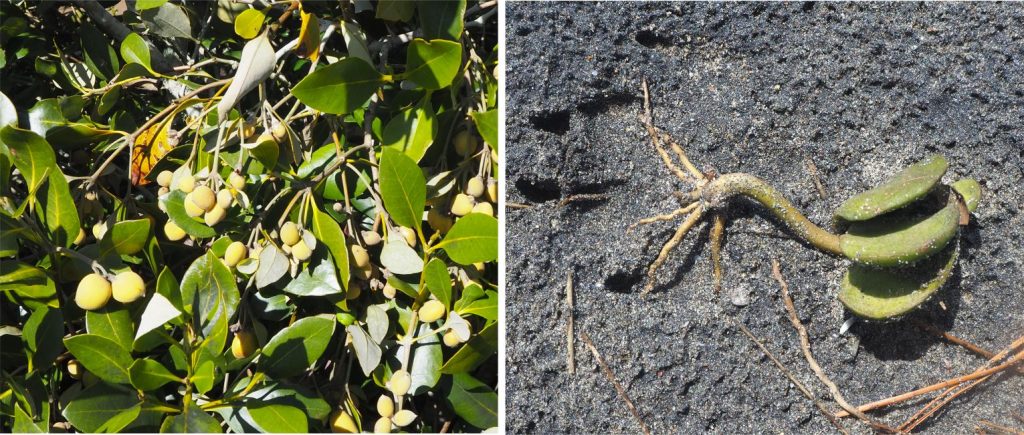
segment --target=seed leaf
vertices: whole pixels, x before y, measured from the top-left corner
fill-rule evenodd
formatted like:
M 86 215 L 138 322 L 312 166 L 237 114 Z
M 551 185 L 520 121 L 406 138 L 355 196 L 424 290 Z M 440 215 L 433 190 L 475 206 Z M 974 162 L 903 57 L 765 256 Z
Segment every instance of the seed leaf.
M 905 265 L 931 256 L 942 250 L 957 233 L 959 226 L 959 212 L 957 201 L 951 197 L 946 206 L 933 215 L 916 218 L 907 218 L 888 216 L 883 216 L 867 221 L 854 223 L 844 235 L 840 236 L 840 247 L 843 254 L 854 262 L 867 265 L 886 267 Z
M 958 256 L 958 250 L 954 242 L 945 252 L 919 264 L 907 268 L 891 269 L 879 269 L 857 264 L 851 266 L 844 277 L 838 297 L 851 312 L 860 317 L 875 320 L 883 320 L 902 315 L 923 303 L 935 293 L 949 277 Z
M 851 198 L 844 202 L 836 211 L 836 217 L 848 221 L 864 221 L 903 207 L 920 198 L 930 191 L 940 180 L 949 165 L 943 155 L 933 154 L 921 161 L 906 168 L 881 185 Z

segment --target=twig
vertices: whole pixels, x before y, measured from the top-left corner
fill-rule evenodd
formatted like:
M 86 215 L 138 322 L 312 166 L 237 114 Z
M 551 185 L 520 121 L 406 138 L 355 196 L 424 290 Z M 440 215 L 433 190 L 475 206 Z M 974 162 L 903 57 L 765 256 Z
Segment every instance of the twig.
M 573 272 L 571 269 L 568 274 L 566 289 L 566 298 L 568 313 L 566 332 L 567 340 L 567 365 L 569 374 L 575 374 L 574 332 L 574 307 L 573 284 Z
M 519 209 L 529 209 L 534 207 L 534 205 L 528 204 L 519 203 L 510 201 L 505 201 L 506 208 L 507 207 Z
M 942 338 L 952 343 L 963 347 L 968 350 L 986 358 L 993 358 L 995 354 L 972 343 L 941 330 L 934 326 L 918 319 L 913 319 L 912 323 L 919 328 L 927 332 Z
M 805 156 L 804 161 L 806 167 L 813 181 L 821 199 L 827 199 L 827 194 L 824 187 L 822 183 L 816 166 L 812 160 Z
M 572 202 L 581 201 L 601 201 L 609 199 L 609 195 L 605 194 L 574 194 L 576 195 L 571 195 L 561 200 L 558 204 L 559 207 L 564 206 Z
M 772 275 L 780 285 L 785 306 L 791 323 L 798 333 L 805 358 L 812 370 L 819 379 L 829 390 L 834 400 L 844 409 L 869 425 L 876 429 L 891 432 L 895 432 L 891 427 L 871 419 L 847 402 L 835 383 L 826 375 L 811 352 L 809 337 L 806 329 L 800 320 L 795 308 L 793 301 L 789 294 L 788 286 L 781 273 L 779 262 L 773 258 L 772 263 Z
M 980 420 L 979 424 L 989 427 L 985 429 L 986 433 L 990 432 L 989 428 L 995 432 L 993 433 L 1001 434 L 1020 435 L 1024 435 L 1024 431 L 1021 431 L 1007 426 L 999 425 L 990 421 L 984 420 Z
M 625 403 L 627 407 L 641 426 L 642 432 L 646 435 L 650 435 L 650 431 L 644 422 L 641 416 L 623 388 L 615 378 L 614 374 L 601 356 L 586 332 L 581 332 L 581 338 L 589 349 L 603 370 L 604 374 L 613 385 L 620 397 Z
M 785 367 L 747 328 L 742 323 L 730 320 L 771 360 L 802 393 L 805 397 L 812 401 L 825 417 L 841 432 L 845 434 L 849 434 L 845 427 L 840 423 L 836 415 L 829 411 L 821 401 L 816 398 L 810 390 L 799 381 L 792 372 Z

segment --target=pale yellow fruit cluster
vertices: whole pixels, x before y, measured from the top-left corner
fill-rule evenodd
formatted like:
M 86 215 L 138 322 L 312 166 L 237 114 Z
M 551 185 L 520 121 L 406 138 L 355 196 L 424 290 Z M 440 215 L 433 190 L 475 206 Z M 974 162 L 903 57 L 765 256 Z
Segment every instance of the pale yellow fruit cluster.
M 111 298 L 123 303 L 131 303 L 145 295 L 145 283 L 141 276 L 130 270 L 126 270 L 115 275 L 112 281 L 108 281 L 105 277 L 97 273 L 91 273 L 82 278 L 77 287 L 75 295 L 75 303 L 84 310 L 97 310 L 103 308 Z
M 245 188 L 246 182 L 245 177 L 233 171 L 228 178 L 228 186 L 216 192 L 210 187 L 202 182 L 198 182 L 193 175 L 187 174 L 175 180 L 172 172 L 164 170 L 158 175 L 157 182 L 161 187 L 159 192 L 162 196 L 174 188 L 186 194 L 183 204 L 187 215 L 194 218 L 202 217 L 207 226 L 215 226 L 226 218 L 228 209 L 237 203 L 234 193 Z M 168 220 L 164 227 L 164 233 L 170 241 L 178 241 L 184 239 L 187 235 L 185 231 L 172 221 Z
M 454 195 L 451 200 L 450 206 L 446 208 L 437 203 L 431 207 L 427 214 L 428 223 L 436 232 L 445 233 L 452 227 L 456 218 L 473 213 L 483 214 L 494 217 L 498 194 L 496 181 L 492 179 L 484 180 L 483 176 L 476 176 L 469 179 L 465 184 L 463 191 Z
M 312 253 L 311 249 L 302 238 L 303 231 L 293 222 L 288 222 L 284 223 L 279 230 L 279 238 L 283 245 L 283 250 L 295 259 L 299 261 L 306 261 L 311 257 Z

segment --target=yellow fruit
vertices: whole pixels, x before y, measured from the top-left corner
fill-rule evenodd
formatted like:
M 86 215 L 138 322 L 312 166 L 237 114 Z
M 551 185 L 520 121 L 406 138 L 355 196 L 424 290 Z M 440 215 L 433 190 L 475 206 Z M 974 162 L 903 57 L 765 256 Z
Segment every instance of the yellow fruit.
M 478 146 L 476 137 L 471 134 L 468 130 L 463 130 L 456 135 L 454 139 L 454 145 L 457 154 L 463 157 L 466 157 L 475 152 Z
M 78 285 L 75 296 L 75 301 L 78 306 L 85 310 L 95 310 L 104 307 L 111 297 L 112 293 L 111 284 L 102 275 L 95 273 L 85 275 Z
M 493 203 L 497 203 L 498 199 L 498 185 L 496 180 L 490 179 L 487 184 L 487 199 Z
M 437 207 L 433 207 L 428 211 L 427 220 L 429 225 L 436 231 L 441 233 L 445 233 L 450 229 L 453 224 L 453 218 Z
M 380 433 L 384 434 L 387 433 L 391 433 L 392 423 L 390 419 L 386 417 L 381 417 L 375 422 L 374 427 L 374 433 Z
M 291 248 L 291 255 L 297 260 L 302 261 L 306 261 L 311 257 L 312 253 L 310 249 L 303 240 L 299 240 L 298 243 L 294 244 Z
M 392 374 L 389 384 L 390 390 L 397 396 L 402 396 L 408 393 L 411 383 L 411 375 L 405 370 L 400 369 Z
M 107 231 L 107 225 L 105 221 L 100 221 L 93 225 L 92 230 L 93 236 L 98 240 L 102 239 Z
M 417 239 L 416 232 L 412 228 L 404 227 L 400 227 L 400 231 L 410 247 L 415 247 Z
M 370 265 L 370 261 L 369 256 L 366 250 L 361 246 L 357 245 L 353 245 L 350 247 L 353 263 L 357 268 L 362 269 L 366 268 Z
M 281 227 L 279 232 L 280 236 L 280 240 L 286 245 L 293 246 L 301 240 L 301 236 L 298 227 L 295 223 L 291 222 L 285 222 Z
M 453 330 L 449 329 L 443 336 L 443 341 L 446 346 L 451 347 L 455 347 L 461 343 L 457 334 Z
M 69 374 L 72 378 L 77 380 L 82 379 L 84 369 L 79 362 L 75 359 L 70 359 L 67 363 L 67 370 Z
M 194 204 L 205 211 L 210 211 L 217 205 L 217 197 L 214 191 L 209 187 L 205 185 L 201 185 L 196 187 L 191 194 L 191 199 Z
M 256 126 L 254 123 L 244 122 L 242 126 L 242 136 L 247 139 L 256 133 Z
M 397 289 L 389 284 L 390 283 L 386 283 L 382 290 L 382 293 L 389 299 L 394 299 L 397 293 Z
M 128 303 L 133 302 L 141 297 L 145 294 L 145 284 L 141 276 L 130 270 L 116 274 L 111 283 L 113 299 L 123 303 Z
M 74 242 L 75 245 L 81 245 L 84 241 L 85 240 L 87 235 L 84 229 L 80 227 L 80 230 Z
M 482 177 L 477 176 L 470 179 L 467 183 L 465 191 L 466 194 L 473 197 L 480 197 L 484 193 L 485 189 L 484 183 Z
M 157 182 L 159 186 L 164 187 L 169 187 L 171 183 L 173 176 L 173 172 L 165 170 L 158 174 L 157 178 Z
M 359 431 L 352 417 L 343 410 L 337 410 L 330 416 L 329 420 L 332 432 L 337 433 L 358 433 Z
M 210 211 L 205 213 L 204 220 L 207 225 L 211 227 L 221 222 L 226 217 L 227 211 L 226 209 L 220 207 L 215 205 Z
M 420 307 L 418 312 L 420 318 L 423 322 L 430 323 L 434 322 L 444 316 L 445 312 L 445 305 L 438 300 L 432 299 L 427 301 Z
M 288 137 L 288 130 L 286 125 L 282 124 L 276 124 L 270 133 L 274 141 L 278 143 L 285 141 Z
M 382 394 L 378 399 L 376 407 L 378 414 L 382 417 L 386 418 L 390 418 L 394 413 L 394 403 L 391 397 Z
M 465 194 L 456 194 L 456 196 L 452 202 L 451 213 L 457 216 L 463 216 L 471 213 L 475 203 L 473 198 Z
M 192 192 L 195 187 L 195 178 L 191 174 L 187 174 L 184 176 L 179 178 L 177 185 L 171 188 L 176 188 L 187 194 Z
M 216 205 L 222 208 L 226 209 L 230 208 L 234 201 L 234 199 L 230 191 L 227 188 L 219 190 L 216 196 Z
M 381 242 L 381 236 L 377 232 L 373 231 L 363 231 L 362 234 L 363 240 L 367 246 L 375 246 Z
M 247 247 L 241 242 L 236 241 L 227 246 L 224 256 L 224 260 L 227 266 L 232 267 L 236 266 L 239 262 L 247 256 Z
M 186 236 L 186 232 L 175 224 L 172 220 L 168 220 L 164 226 L 164 230 L 165 234 L 170 241 L 177 241 L 181 240 Z
M 185 197 L 183 203 L 186 214 L 190 217 L 198 217 L 204 214 L 206 210 L 201 207 L 194 202 L 192 193 L 188 193 Z
M 90 202 L 94 202 L 97 201 L 98 197 L 97 193 L 94 191 L 88 191 L 84 196 L 85 199 Z
M 234 338 L 231 345 L 231 351 L 233 356 L 237 359 L 247 358 L 253 354 L 257 347 L 256 338 L 252 332 L 244 330 L 240 330 L 234 334 Z
M 231 172 L 228 178 L 228 182 L 234 189 L 239 190 L 243 190 L 246 184 L 246 180 L 245 177 L 235 172 Z
M 494 216 L 494 208 L 490 203 L 486 202 L 482 202 L 475 205 L 472 210 L 472 213 L 476 213 L 485 214 L 489 216 Z

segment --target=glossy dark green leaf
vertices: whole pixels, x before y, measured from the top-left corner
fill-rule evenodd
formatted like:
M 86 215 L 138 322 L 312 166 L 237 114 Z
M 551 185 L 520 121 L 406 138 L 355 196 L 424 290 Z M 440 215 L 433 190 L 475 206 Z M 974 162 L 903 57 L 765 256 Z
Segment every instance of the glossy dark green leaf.
M 43 306 L 33 311 L 24 325 L 22 337 L 31 356 L 32 365 L 33 369 L 44 369 L 51 366 L 64 349 L 62 339 L 64 335 L 64 322 L 61 310 Z
M 316 238 L 324 244 L 330 253 L 339 276 L 338 279 L 343 289 L 347 290 L 350 273 L 349 264 L 349 256 L 346 239 L 337 222 L 327 214 L 321 211 L 316 207 L 312 207 L 311 213 L 312 222 L 310 230 Z
M 460 70 L 462 59 L 462 45 L 456 42 L 437 39 L 429 41 L 417 38 L 412 41 L 407 50 L 407 60 L 406 71 L 403 77 L 428 90 L 435 90 L 444 88 L 450 85 Z
M 412 228 L 419 228 L 422 221 L 426 197 L 426 181 L 420 169 L 414 161 L 407 156 L 394 150 L 386 149 L 382 153 L 380 168 L 380 189 L 383 202 L 392 219 L 400 225 Z
M 484 318 L 493 321 L 498 319 L 498 297 L 496 292 L 492 290 L 486 290 L 483 297 L 470 302 L 459 309 L 458 312 L 465 315 L 476 315 Z
M 980 185 L 975 179 L 965 178 L 959 180 L 951 185 L 951 186 L 961 197 L 970 212 L 974 212 L 977 208 L 982 196 L 982 190 Z
M 167 369 L 164 365 L 157 361 L 148 358 L 135 360 L 133 364 L 129 367 L 129 372 L 131 383 L 135 388 L 144 391 L 152 391 L 170 382 L 181 382 L 181 378 L 175 375 Z
M 431 249 L 444 249 L 452 260 L 459 264 L 466 265 L 478 262 L 489 262 L 497 259 L 498 251 L 498 221 L 493 217 L 478 213 L 472 213 L 459 219 L 440 242 Z
M 855 264 L 850 267 L 843 279 L 838 297 L 851 312 L 862 318 L 877 320 L 883 320 L 903 315 L 923 303 L 937 292 L 950 276 L 958 256 L 957 246 L 950 246 L 945 252 L 911 267 L 881 269 Z
M 47 180 L 47 187 L 44 200 L 45 208 L 42 216 L 55 244 L 66 247 L 70 247 L 81 230 L 79 215 L 69 188 L 67 180 L 59 168 L 55 165 L 51 170 Z
M 179 311 L 183 310 L 182 297 L 180 286 L 177 279 L 171 270 L 166 266 L 164 266 L 157 278 L 156 288 L 155 292 L 162 295 Z
M 413 274 L 421 272 L 424 266 L 423 260 L 415 250 L 409 247 L 401 236 L 393 235 L 385 242 L 381 251 L 380 260 L 382 265 L 387 268 L 390 272 L 400 274 Z
M 267 244 L 260 253 L 258 257 L 259 261 L 255 275 L 255 283 L 258 288 L 263 288 L 274 283 L 287 273 L 289 266 L 289 260 L 285 253 L 276 246 L 272 244 Z
M 379 0 L 376 6 L 375 17 L 382 20 L 408 22 L 413 18 L 416 6 L 416 2 L 411 0 Z
M 146 23 L 148 28 L 157 35 L 169 38 L 179 38 L 192 39 L 192 27 L 188 16 L 182 7 L 172 3 L 166 3 L 156 8 L 151 9 L 140 12 L 140 15 Z
M 352 340 L 352 346 L 364 375 L 369 376 L 376 368 L 380 363 L 382 352 L 380 346 L 372 340 L 372 338 L 356 323 L 345 328 Z
M 140 401 L 136 393 L 130 390 L 116 388 L 101 382 L 87 388 L 70 400 L 63 411 L 63 415 L 74 428 L 82 432 L 96 432 L 110 420 L 116 417 L 123 412 L 139 405 Z
M 198 405 L 193 404 L 186 407 L 183 413 L 167 417 L 160 429 L 161 433 L 221 433 L 223 432 L 218 421 L 213 417 L 200 409 Z
M 336 114 L 346 114 L 351 113 L 366 103 L 383 82 L 383 76 L 361 58 L 347 57 L 316 71 L 302 79 L 291 91 L 299 101 L 316 110 L 327 113 Z
M 32 191 L 38 188 L 55 166 L 55 155 L 49 143 L 39 135 L 29 130 L 23 130 L 9 125 L 0 129 L 0 141 L 8 147 L 14 165 L 19 170 L 26 181 L 28 189 Z
M 959 209 L 956 201 L 951 199 L 945 207 L 932 215 L 915 218 L 907 218 L 883 216 L 867 221 L 853 223 L 845 235 L 840 236 L 840 249 L 846 257 L 857 263 L 875 266 L 888 267 L 906 265 L 931 256 L 942 250 L 957 233 L 959 228 Z
M 120 51 L 121 55 L 126 63 L 136 63 L 142 65 L 148 70 L 152 70 L 151 63 L 150 51 L 146 42 L 142 37 L 135 33 L 131 33 L 121 42 Z
M 305 269 L 301 271 L 298 275 L 285 286 L 283 290 L 288 293 L 299 296 L 322 296 L 342 293 L 342 289 L 337 276 L 334 263 L 331 257 L 328 255 L 318 259 L 314 258 Z
M 451 294 L 452 290 L 451 279 L 446 264 L 441 260 L 437 258 L 433 258 L 427 264 L 424 270 L 424 279 L 427 287 L 432 295 L 433 294 L 448 310 L 451 306 Z
M 336 323 L 333 317 L 329 318 L 319 317 L 306 317 L 281 330 L 268 341 L 259 362 L 259 369 L 272 378 L 278 379 L 296 375 L 311 367 L 324 352 L 333 334 Z
M 948 163 L 942 155 L 933 154 L 921 161 L 906 168 L 879 186 L 848 199 L 836 210 L 836 217 L 848 221 L 864 221 L 903 207 L 924 196 L 938 183 L 948 167 Z
M 198 238 L 209 238 L 214 237 L 218 234 L 216 230 L 206 225 L 198 219 L 190 217 L 185 211 L 184 204 L 185 193 L 179 190 L 174 190 L 164 195 L 160 199 L 163 203 L 167 214 L 170 220 L 187 233 L 192 236 Z
M 468 374 L 462 373 L 453 375 L 451 389 L 445 398 L 457 415 L 471 425 L 481 429 L 485 429 L 498 426 L 497 415 L 497 394 L 488 386 Z
M 313 391 L 303 386 L 284 383 L 272 383 L 267 386 L 250 392 L 246 397 L 247 402 L 282 404 L 302 409 L 310 422 L 317 422 L 325 420 L 332 410 L 330 405 Z
M 149 219 L 139 219 L 135 220 L 128 220 L 117 222 L 111 229 L 110 233 L 113 246 L 117 253 L 121 255 L 134 255 L 144 248 L 149 238 L 151 230 L 151 223 Z
M 20 404 L 14 404 L 14 421 L 12 429 L 12 433 L 49 433 L 48 414 L 45 418 L 40 411 L 40 413 L 38 421 L 31 416 L 24 410 Z M 48 408 L 48 403 L 43 404 Z
M 498 109 L 494 109 L 484 112 L 472 112 L 471 115 L 478 131 L 484 140 L 494 149 L 498 150 Z
M 254 403 L 248 406 L 249 413 L 254 421 L 264 432 L 273 433 L 304 433 L 308 431 L 308 422 L 305 413 L 300 409 L 289 405 L 270 403 Z
M 163 327 L 168 322 L 180 316 L 181 312 L 178 308 L 161 293 L 155 293 L 149 300 L 141 316 L 138 329 L 134 337 L 133 349 L 136 349 L 139 344 L 140 339 L 150 332 Z
M 130 384 L 130 379 L 128 370 L 133 361 L 129 353 L 118 344 L 106 338 L 90 334 L 82 334 L 64 339 L 64 344 L 74 357 L 88 370 L 101 379 L 115 384 Z
M 237 308 L 240 298 L 234 275 L 221 260 L 208 251 L 207 254 L 196 259 L 186 272 L 182 280 L 182 291 L 184 306 L 189 307 L 191 298 L 187 296 L 194 294 L 194 304 L 191 311 L 202 328 L 204 336 L 209 336 L 215 325 L 218 321 L 230 319 Z
M 460 39 L 464 26 L 463 22 L 466 6 L 466 0 L 430 0 L 418 2 L 418 12 L 420 25 L 425 37 L 429 39 L 445 39 L 455 41 Z
M 434 141 L 437 131 L 437 118 L 433 108 L 430 103 L 430 99 L 428 95 L 422 99 L 420 103 L 401 112 L 391 119 L 384 128 L 382 139 L 384 146 L 402 152 L 415 162 L 419 162 L 426 153 L 428 148 Z
M 118 345 L 127 352 L 131 351 L 134 339 L 134 324 L 128 307 L 123 304 L 112 302 L 100 309 L 86 312 L 86 328 L 88 333 L 94 335 L 106 338 Z
M 442 346 L 439 339 L 439 334 L 433 333 L 412 344 L 412 355 L 409 361 L 409 372 L 411 376 L 410 395 L 420 395 L 436 385 L 441 375 L 440 368 L 443 362 Z M 415 337 L 421 337 L 431 331 L 431 325 L 421 323 Z M 408 346 L 400 346 L 396 353 L 396 358 L 400 361 L 404 360 L 408 350 Z
M 441 372 L 446 374 L 467 373 L 473 371 L 489 358 L 497 351 L 498 345 L 498 326 L 496 322 L 485 327 L 478 335 L 474 336 L 459 349 L 455 354 L 450 357 L 440 369 Z
M 128 425 L 137 419 L 141 413 L 142 409 L 142 403 L 139 403 L 131 407 L 123 410 L 108 420 L 101 426 L 97 430 L 97 432 L 106 433 L 116 433 L 120 432 Z
M 195 386 L 197 392 L 203 394 L 209 391 L 213 388 L 216 378 L 216 365 L 214 361 L 210 360 L 203 360 L 196 365 L 196 368 L 190 379 L 191 383 Z

